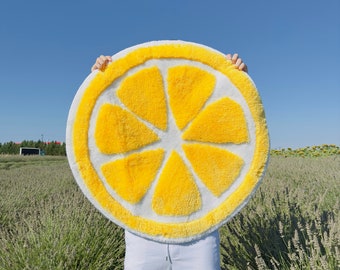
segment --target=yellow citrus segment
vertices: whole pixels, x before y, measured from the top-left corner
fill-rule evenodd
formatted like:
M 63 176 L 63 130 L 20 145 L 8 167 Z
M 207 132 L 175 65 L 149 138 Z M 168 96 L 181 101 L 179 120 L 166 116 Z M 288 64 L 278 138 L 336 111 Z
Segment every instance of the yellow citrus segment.
M 194 119 L 192 123 L 182 136 L 182 139 L 189 140 L 218 143 L 233 143 L 238 144 L 248 142 L 248 133 L 247 124 L 242 107 L 237 103 L 229 98 L 225 97 L 209 105 Z
M 154 179 L 161 164 L 164 156 L 164 150 L 158 149 L 132 154 L 126 158 L 103 164 L 101 167 L 102 172 L 107 182 L 117 193 L 121 197 L 128 202 L 134 204 L 138 203 L 145 195 Z
M 170 106 L 177 125 L 179 129 L 183 129 L 198 113 L 212 93 L 214 89 L 216 80 L 214 76 L 206 71 L 196 67 L 184 65 L 186 66 L 176 66 L 168 69 L 168 77 L 167 77 L 169 100 Z
M 170 156 L 162 172 L 158 183 L 155 190 L 152 202 L 152 207 L 155 212 L 160 215 L 175 216 L 180 216 L 189 215 L 195 212 L 201 208 L 201 200 L 200 193 L 197 186 L 194 181 L 193 177 L 180 156 L 177 152 L 173 151 Z
M 143 69 L 128 77 L 121 83 L 121 87 L 117 91 L 117 95 L 122 102 L 133 112 L 145 120 L 151 123 L 162 130 L 166 130 L 167 124 L 167 115 L 166 102 L 161 71 L 156 67 L 152 67 Z
M 226 150 L 219 148 L 207 145 L 199 144 L 184 144 L 183 148 L 187 157 L 191 163 L 195 172 L 206 186 L 214 195 L 218 197 L 227 190 L 237 177 L 239 174 L 244 164 L 243 159 L 236 155 Z
M 159 140 L 159 137 L 143 123 L 136 118 L 133 114 L 116 105 L 104 104 L 100 110 L 96 122 L 95 133 L 94 135 L 97 146 L 102 153 L 109 154 L 124 153 L 147 145 Z

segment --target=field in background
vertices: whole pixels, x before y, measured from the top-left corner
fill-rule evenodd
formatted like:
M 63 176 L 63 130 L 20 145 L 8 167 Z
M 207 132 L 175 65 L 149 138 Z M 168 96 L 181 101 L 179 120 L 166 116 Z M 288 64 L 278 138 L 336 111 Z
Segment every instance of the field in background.
M 49 156 L 39 157 L 0 156 L 0 270 L 35 269 L 123 269 L 124 249 L 123 231 L 100 214 L 81 193 L 73 178 L 65 157 L 53 157 Z M 339 269 L 340 265 L 339 185 L 340 181 L 340 154 L 324 154 L 314 158 L 291 155 L 272 154 L 267 172 L 262 184 L 247 206 L 230 222 L 221 228 L 221 255 L 222 269 Z

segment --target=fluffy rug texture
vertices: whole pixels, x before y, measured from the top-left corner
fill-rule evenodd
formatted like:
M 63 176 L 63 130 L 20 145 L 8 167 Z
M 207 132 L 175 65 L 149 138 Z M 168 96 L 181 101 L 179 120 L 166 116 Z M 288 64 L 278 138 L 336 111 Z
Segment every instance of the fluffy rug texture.
M 203 45 L 181 41 L 154 41 L 135 46 L 117 53 L 105 71 L 95 71 L 87 77 L 77 92 L 70 109 L 67 125 L 67 154 L 71 169 L 80 188 L 91 202 L 107 217 L 120 226 L 138 235 L 161 242 L 179 243 L 197 239 L 217 229 L 235 215 L 248 201 L 259 185 L 267 164 L 269 149 L 269 138 L 262 103 L 254 83 L 247 74 L 236 69 L 224 54 Z

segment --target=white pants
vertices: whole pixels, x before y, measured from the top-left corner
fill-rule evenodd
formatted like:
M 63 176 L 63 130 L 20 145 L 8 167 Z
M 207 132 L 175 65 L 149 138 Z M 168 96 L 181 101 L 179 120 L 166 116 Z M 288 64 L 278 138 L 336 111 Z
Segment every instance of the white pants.
M 124 267 L 125 270 L 188 270 L 220 270 L 220 253 L 219 249 L 220 242 L 218 230 L 198 240 L 181 244 L 169 244 L 157 242 L 140 237 L 125 230 L 125 237 L 126 249 Z

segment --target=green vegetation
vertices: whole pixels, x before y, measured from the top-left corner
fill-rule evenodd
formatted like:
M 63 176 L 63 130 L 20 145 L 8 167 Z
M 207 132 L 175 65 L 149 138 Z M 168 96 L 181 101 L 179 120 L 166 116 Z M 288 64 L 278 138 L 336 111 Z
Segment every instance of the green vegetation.
M 124 249 L 124 231 L 110 222 L 92 206 L 79 189 L 74 180 L 65 157 L 39 156 L 0 156 L 0 270 L 43 269 L 123 269 Z M 222 269 L 332 269 L 339 269 L 340 265 L 339 185 L 340 175 L 340 155 L 331 155 L 314 158 L 307 157 L 281 156 L 273 154 L 269 163 L 267 173 L 259 189 L 246 207 L 229 222 L 221 228 L 221 255 Z
M 42 152 L 43 155 L 64 156 L 66 155 L 66 144 L 61 142 L 55 141 L 48 142 L 38 141 L 29 141 L 25 140 L 25 141 L 18 143 L 12 142 L 14 141 L 4 143 L 0 143 L 0 154 L 5 154 L 16 155 L 20 153 L 20 148 L 23 147 L 28 147 L 39 148 Z
M 328 145 L 324 144 L 325 145 L 313 146 L 309 146 L 302 148 L 295 149 L 289 148 L 277 149 L 271 150 L 271 155 L 273 156 L 298 157 L 317 157 L 335 155 L 340 155 L 340 147 L 333 144 Z
M 340 179 L 340 155 L 316 158 L 286 157 L 275 156 L 271 157 L 266 175 L 261 186 L 247 206 L 230 222 L 221 229 L 222 249 L 222 259 L 226 269 L 313 269 L 317 270 L 322 269 L 337 270 L 340 266 L 340 219 L 339 215 L 340 209 L 339 199 L 340 195 L 339 183 Z
M 124 248 L 123 230 L 119 228 L 102 216 L 90 203 L 80 191 L 73 178 L 65 157 L 17 156 L 0 156 L 0 210 L 0 270 L 38 269 L 118 269 L 123 264 Z M 3 164 L 13 164 L 10 166 L 3 166 Z

